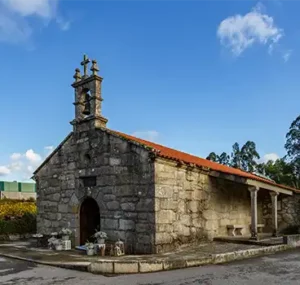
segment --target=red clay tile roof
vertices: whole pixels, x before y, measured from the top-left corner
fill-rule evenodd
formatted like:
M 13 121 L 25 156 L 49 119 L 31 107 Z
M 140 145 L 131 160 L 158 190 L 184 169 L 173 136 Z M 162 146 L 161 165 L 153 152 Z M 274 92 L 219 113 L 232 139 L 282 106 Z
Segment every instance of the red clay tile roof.
M 262 182 L 295 192 L 299 192 L 299 190 L 291 187 L 275 183 L 270 180 L 261 177 L 254 174 L 243 171 L 242 170 L 230 167 L 214 162 L 186 153 L 173 149 L 145 140 L 129 135 L 115 131 L 109 130 L 124 138 L 144 145 L 152 148 L 158 151 L 158 156 L 169 159 L 178 161 L 182 161 L 186 163 L 191 163 L 201 167 L 205 167 L 215 171 L 233 175 Z

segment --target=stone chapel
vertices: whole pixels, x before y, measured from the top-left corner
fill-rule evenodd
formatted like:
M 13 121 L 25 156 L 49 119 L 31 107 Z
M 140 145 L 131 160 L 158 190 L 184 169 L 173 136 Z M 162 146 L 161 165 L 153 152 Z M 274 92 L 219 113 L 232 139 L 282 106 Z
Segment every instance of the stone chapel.
M 103 78 L 98 75 L 99 69 L 95 60 L 90 61 L 86 56 L 82 62 L 83 74 L 76 68 L 73 82 L 75 115 L 72 125 L 72 130 L 66 137 L 36 170 L 33 177 L 36 182 L 37 192 L 37 229 L 39 233 L 46 234 L 59 230 L 63 227 L 69 227 L 74 231 L 74 245 L 83 245 L 98 228 L 107 233 L 109 239 L 113 241 L 120 239 L 125 242 L 126 252 L 136 254 L 146 254 L 170 251 L 182 245 L 211 240 L 216 237 L 241 234 L 253 239 L 259 239 L 259 229 L 277 236 L 282 228 L 292 224 L 296 211 L 289 210 L 296 199 L 298 190 L 277 184 L 270 180 L 238 169 L 232 168 L 145 140 L 107 128 L 107 120 L 102 113 L 102 96 L 101 87 Z

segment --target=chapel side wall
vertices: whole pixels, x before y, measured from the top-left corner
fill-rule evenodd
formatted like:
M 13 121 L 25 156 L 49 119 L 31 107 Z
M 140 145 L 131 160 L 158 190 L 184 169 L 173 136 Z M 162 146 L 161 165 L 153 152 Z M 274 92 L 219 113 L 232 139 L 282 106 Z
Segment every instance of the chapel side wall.
M 155 238 L 156 252 L 163 252 L 175 249 L 182 244 L 187 244 L 204 240 L 211 240 L 217 236 L 227 236 L 227 230 L 226 225 L 231 224 L 240 224 L 245 225 L 244 234 L 250 234 L 251 208 L 250 195 L 246 185 L 236 183 L 221 179 L 213 178 L 195 168 L 191 169 L 177 166 L 173 162 L 157 159 L 155 163 L 155 207 L 156 233 Z M 258 202 L 258 216 L 260 220 L 262 216 L 262 211 L 261 202 Z

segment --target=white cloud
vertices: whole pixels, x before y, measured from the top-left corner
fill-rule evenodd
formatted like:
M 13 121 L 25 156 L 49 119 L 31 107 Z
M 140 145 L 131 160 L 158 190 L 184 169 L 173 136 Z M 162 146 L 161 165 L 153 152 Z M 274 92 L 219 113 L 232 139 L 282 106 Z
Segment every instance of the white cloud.
M 29 149 L 24 153 L 20 153 L 16 152 L 10 155 L 10 162 L 5 165 L 0 166 L 0 176 L 5 177 L 6 180 L 29 181 L 33 174 L 33 173 L 42 162 L 48 155 L 50 150 L 52 152 L 54 148 L 51 146 L 46 146 L 44 149 L 46 153 L 42 154 L 36 153 L 33 149 Z
M 20 159 L 22 155 L 19 153 L 14 153 L 9 157 L 13 160 L 17 160 Z
M 42 159 L 40 155 L 36 153 L 31 149 L 29 150 L 27 150 L 25 154 L 25 156 L 27 159 L 28 160 L 32 163 L 40 163 L 40 162 Z
M 287 62 L 290 58 L 292 54 L 292 50 L 288 50 L 283 53 L 283 58 L 284 62 Z
M 1 8 L 1 4 L 0 7 L 0 41 L 5 42 L 14 43 L 14 44 L 27 41 L 30 37 L 32 33 L 32 30 L 28 23 L 22 19 L 19 19 L 17 22 L 9 13 L 5 13 Z
M 270 154 L 266 154 L 262 157 L 261 162 L 265 163 L 269 161 L 270 160 L 275 161 L 280 158 L 276 153 L 268 153 Z
M 9 165 L 9 169 L 12 171 L 17 171 L 21 170 L 22 166 L 23 166 L 23 162 L 21 161 L 15 161 L 17 162 L 13 162 Z
M 232 53 L 236 56 L 240 55 L 248 48 L 255 44 L 267 45 L 270 54 L 273 50 L 275 45 L 282 37 L 284 33 L 282 29 L 281 29 L 276 26 L 272 17 L 262 12 L 262 5 L 258 5 L 248 13 L 244 15 L 240 15 L 240 14 L 226 18 L 220 24 L 217 31 L 217 36 L 219 37 L 221 44 L 230 49 Z
M 11 171 L 10 170 L 7 166 L 0 166 L 0 176 L 4 176 L 8 174 L 10 174 Z
M 50 18 L 55 11 L 56 5 L 56 0 L 1 0 L 7 7 L 23 16 L 37 15 L 38 16 L 46 18 Z
M 159 137 L 159 133 L 156 131 L 136 131 L 138 132 L 134 132 L 132 135 L 139 138 L 146 140 L 153 141 L 157 141 L 158 137 Z
M 70 26 L 70 22 L 66 21 L 60 16 L 58 14 L 58 0 L 0 0 L 0 41 L 4 42 L 15 43 L 13 44 L 21 43 L 25 43 L 29 41 L 36 27 L 32 23 L 32 17 L 40 21 L 34 21 L 35 25 L 41 24 L 44 25 L 48 22 L 53 20 L 56 21 L 61 30 L 67 30 Z
M 34 171 L 34 169 L 32 165 L 28 165 L 27 168 L 27 170 L 31 173 L 35 172 Z

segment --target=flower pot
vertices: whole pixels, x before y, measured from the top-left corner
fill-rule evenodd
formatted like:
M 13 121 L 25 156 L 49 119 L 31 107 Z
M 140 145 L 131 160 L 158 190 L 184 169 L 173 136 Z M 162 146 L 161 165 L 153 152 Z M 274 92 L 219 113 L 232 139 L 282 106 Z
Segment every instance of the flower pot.
M 66 240 L 64 241 L 69 240 L 69 236 L 67 235 L 63 235 L 62 238 L 62 240 Z
M 89 256 L 93 256 L 95 252 L 95 249 L 94 248 L 90 248 L 86 250 L 87 255 Z
M 97 241 L 98 244 L 105 244 L 105 239 L 101 238 L 98 238 Z

